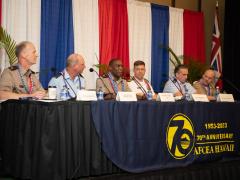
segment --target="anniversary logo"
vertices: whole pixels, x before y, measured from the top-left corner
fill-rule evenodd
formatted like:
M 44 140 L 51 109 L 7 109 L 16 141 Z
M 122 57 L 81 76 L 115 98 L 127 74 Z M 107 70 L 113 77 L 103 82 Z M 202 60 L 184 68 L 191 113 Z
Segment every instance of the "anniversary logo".
M 203 125 L 203 129 L 204 127 L 206 133 L 204 134 L 200 134 L 196 135 L 196 144 L 194 150 L 195 155 L 208 154 L 216 154 L 226 152 L 233 152 L 234 150 L 234 142 L 235 144 L 234 138 L 234 134 L 227 131 L 231 130 L 230 129 L 227 122 L 221 122 L 217 123 L 206 123 Z
M 169 122 L 169 123 L 166 136 L 166 141 L 168 149 L 170 153 L 174 158 L 178 159 L 182 159 L 186 157 L 192 150 L 192 149 L 194 146 L 195 135 L 194 134 L 194 129 L 191 120 L 185 115 L 180 113 L 175 115 L 174 115 Z
M 218 153 L 229 152 L 234 151 L 234 134 L 227 132 L 229 127 L 228 128 L 228 123 L 224 122 L 214 123 L 206 123 L 200 126 L 204 129 L 200 132 L 205 132 L 201 134 L 195 133 L 193 124 L 189 117 L 183 114 L 179 113 L 173 116 L 170 120 L 168 126 L 166 136 L 166 142 L 168 149 L 169 153 L 176 159 L 182 159 L 189 155 L 193 151 L 195 155 L 218 154 Z

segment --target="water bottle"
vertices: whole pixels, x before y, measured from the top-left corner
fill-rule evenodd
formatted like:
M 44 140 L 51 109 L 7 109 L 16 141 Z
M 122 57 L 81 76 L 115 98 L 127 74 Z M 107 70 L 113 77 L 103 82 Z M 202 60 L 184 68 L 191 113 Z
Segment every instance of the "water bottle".
M 215 98 L 217 101 L 218 96 L 220 93 L 219 87 L 217 86 L 216 85 Z
M 191 96 L 188 91 L 189 90 L 185 89 L 185 100 L 190 101 L 191 101 Z
M 64 85 L 60 92 L 60 99 L 64 101 L 67 100 L 68 100 L 69 96 L 68 98 L 68 90 L 66 86 L 67 85 Z
M 147 100 L 152 100 L 152 95 L 153 97 L 152 93 L 151 89 L 150 91 L 149 89 L 147 92 Z
M 100 87 L 97 92 L 97 99 L 100 100 L 104 100 L 104 92 L 102 91 L 102 87 Z

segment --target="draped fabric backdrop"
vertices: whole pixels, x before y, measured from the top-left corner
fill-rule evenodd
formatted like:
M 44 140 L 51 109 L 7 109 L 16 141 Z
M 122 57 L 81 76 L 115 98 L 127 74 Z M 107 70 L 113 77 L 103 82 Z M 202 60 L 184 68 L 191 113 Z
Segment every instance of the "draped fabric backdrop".
M 146 64 L 147 71 L 145 78 L 150 79 L 154 89 L 157 93 L 161 91 L 166 80 L 171 76 L 174 68 L 171 62 L 169 62 L 169 52 L 160 46 L 170 46 L 177 55 L 184 55 L 192 57 L 201 62 L 205 62 L 204 32 L 203 13 L 152 4 L 135 0 L 28 0 L 1 0 L 2 4 L 2 25 L 17 43 L 26 40 L 32 41 L 35 45 L 40 56 L 40 68 L 38 62 L 32 69 L 40 73 L 40 80 L 45 88 L 51 77 L 58 72 L 62 71 L 65 66 L 67 57 L 74 52 L 82 54 L 84 56 L 87 67 L 83 73 L 86 80 L 86 89 L 95 89 L 95 81 L 98 76 L 94 73 L 90 73 L 88 69 L 95 64 L 108 64 L 111 58 L 121 58 L 125 67 L 129 68 L 132 74 L 134 60 L 143 60 Z M 0 54 L 0 59 L 1 71 L 9 65 L 6 55 L 1 49 Z M 94 67 L 97 72 L 99 70 Z
M 85 59 L 86 67 L 85 71 L 83 73 L 84 78 L 85 76 L 86 82 L 86 87 L 91 89 L 95 89 L 97 75 L 93 72 L 89 72 L 89 68 L 93 67 L 94 64 L 99 64 L 99 33 L 98 28 L 99 30 L 98 23 L 98 1 L 94 0 L 73 0 L 73 16 L 74 38 L 74 48 L 76 53 L 79 53 L 83 55 Z M 98 71 L 98 69 L 95 70 Z
M 73 30 L 72 7 L 72 0 L 41 0 L 41 55 L 40 60 L 41 66 L 40 79 L 44 87 L 47 87 L 49 81 L 52 76 L 57 72 L 62 71 L 66 64 L 66 59 L 68 55 L 74 52 L 74 43 Z
M 184 28 L 183 26 L 184 32 L 184 54 L 186 57 L 190 57 L 197 61 L 204 63 L 205 63 L 206 56 L 205 53 L 205 45 L 204 28 L 203 13 L 195 12 L 187 10 L 184 10 L 184 17 L 183 15 L 184 23 Z
M 167 80 L 168 79 L 169 65 L 169 53 L 163 48 L 160 46 L 168 46 L 169 44 L 168 31 L 169 33 L 169 8 L 165 6 L 156 5 L 152 4 L 152 57 L 152 61 L 151 68 L 152 66 L 151 75 L 152 85 L 154 90 L 158 92 L 162 91 L 164 84 Z
M 111 59 L 114 58 L 118 58 L 122 59 L 124 67 L 129 68 L 129 56 L 128 33 L 128 21 L 127 4 L 126 0 L 99 0 L 99 26 L 100 40 L 99 44 L 100 54 L 100 63 L 103 64 L 108 64 Z
M 134 61 L 139 60 L 141 60 L 145 62 L 146 72 L 145 78 L 149 80 L 150 80 L 151 76 L 151 7 L 150 3 L 136 1 L 134 0 L 128 0 L 128 12 L 129 34 L 129 44 L 130 66 L 130 71 L 132 76 L 133 74 L 133 65 Z
M 182 56 L 183 54 L 183 15 L 183 9 L 169 7 L 169 47 L 174 51 L 177 56 Z M 174 70 L 175 66 L 169 60 L 169 75 L 170 77 L 174 75 Z M 170 53 L 169 55 L 171 59 L 174 59 L 172 55 Z M 181 59 L 181 62 L 183 62 L 183 59 Z

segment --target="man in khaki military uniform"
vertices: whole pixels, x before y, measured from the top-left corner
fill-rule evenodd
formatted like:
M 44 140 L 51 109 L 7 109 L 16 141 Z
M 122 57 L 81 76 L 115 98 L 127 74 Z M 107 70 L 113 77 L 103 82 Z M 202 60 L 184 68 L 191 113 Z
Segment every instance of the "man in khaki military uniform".
M 16 46 L 16 50 L 15 52 L 18 59 L 18 63 L 15 65 L 5 69 L 1 75 L 0 80 L 0 98 L 1 100 L 8 99 L 17 99 L 26 97 L 30 97 L 40 99 L 44 97 L 45 95 L 45 91 L 42 87 L 39 81 L 36 77 L 34 72 L 30 69 L 31 66 L 35 64 L 38 56 L 36 50 L 34 46 L 31 42 L 25 41 L 20 43 Z
M 122 79 L 123 69 L 122 61 L 119 59 L 112 59 L 109 63 L 109 73 L 105 76 L 107 77 L 101 78 L 101 77 L 97 79 L 96 83 L 96 87 L 97 91 L 101 88 L 104 93 L 105 97 L 105 99 L 115 99 L 118 92 L 119 91 L 124 91 L 129 92 L 131 91 L 126 80 Z
M 215 100 L 214 94 L 215 96 L 215 90 L 216 90 L 214 85 L 214 81 L 215 75 L 214 70 L 211 69 L 207 69 L 202 76 L 202 77 L 199 81 L 195 81 L 193 84 L 193 86 L 196 90 L 197 92 L 195 93 L 200 94 L 206 94 L 209 100 Z

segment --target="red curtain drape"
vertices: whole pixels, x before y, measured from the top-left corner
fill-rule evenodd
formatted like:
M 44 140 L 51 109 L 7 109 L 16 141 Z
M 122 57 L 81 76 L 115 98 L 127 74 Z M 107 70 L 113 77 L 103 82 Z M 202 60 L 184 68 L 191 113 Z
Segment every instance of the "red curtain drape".
M 99 0 L 99 44 L 100 64 L 108 64 L 111 59 L 114 58 L 120 58 L 122 61 L 125 68 L 129 68 L 129 54 L 128 31 L 128 23 L 127 4 L 126 0 Z
M 205 44 L 204 25 L 204 16 L 202 12 L 195 12 L 187 10 L 184 10 L 184 55 L 187 57 L 191 58 L 200 62 L 205 63 L 206 59 L 205 48 Z M 184 63 L 186 63 L 187 59 L 186 58 Z

